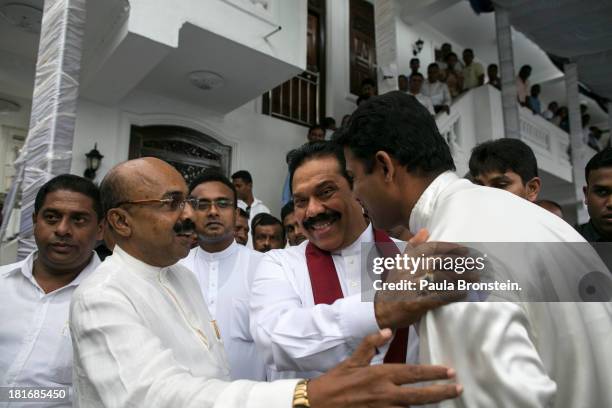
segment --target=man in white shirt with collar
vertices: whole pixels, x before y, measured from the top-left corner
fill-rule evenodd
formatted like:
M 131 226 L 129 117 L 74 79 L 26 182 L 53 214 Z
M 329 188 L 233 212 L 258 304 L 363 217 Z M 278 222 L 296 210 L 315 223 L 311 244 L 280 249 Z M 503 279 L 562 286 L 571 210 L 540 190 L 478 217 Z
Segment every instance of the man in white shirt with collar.
M 230 382 L 230 372 L 220 333 L 209 313 L 196 278 L 191 271 L 175 262 L 188 255 L 194 235 L 194 210 L 200 204 L 195 198 L 188 198 L 188 190 L 182 175 L 170 165 L 158 159 L 148 157 L 121 163 L 108 172 L 100 186 L 105 216 L 116 244 L 113 253 L 74 293 L 70 311 L 70 322 L 74 351 L 75 407 L 91 408 L 106 407 L 190 407 L 299 408 L 388 407 L 420 404 L 456 397 L 462 389 L 454 384 L 413 388 L 400 386 L 406 383 L 450 378 L 454 373 L 445 367 L 414 367 L 399 365 L 369 366 L 370 359 L 392 334 L 387 329 L 366 338 L 351 357 L 322 376 L 312 380 L 286 380 L 267 383 L 244 380 Z
M 260 263 L 255 276 L 251 294 L 251 331 L 257 345 L 265 354 L 270 378 L 312 377 L 326 371 L 350 354 L 365 335 L 382 327 L 397 329 L 393 342 L 388 346 L 382 347 L 373 362 L 407 362 L 408 350 L 406 327 L 435 305 L 423 302 L 418 305 L 405 302 L 375 303 L 362 301 L 361 252 L 363 243 L 393 243 L 383 231 L 374 229 L 365 220 L 361 206 L 352 196 L 350 178 L 346 175 L 342 150 L 329 141 L 304 145 L 294 152 L 289 166 L 295 216 L 309 240 L 285 249 L 269 251 Z M 412 306 L 414 313 L 407 312 Z
M 422 91 L 422 87 L 424 80 L 423 74 L 417 73 L 412 73 L 409 78 L 409 90 L 408 94 L 414 97 L 429 111 L 431 115 L 435 115 L 435 112 L 431 97 L 425 95 Z
M 0 329 L 0 387 L 72 387 L 72 347 L 68 325 L 68 316 L 70 299 L 75 289 L 101 262 L 93 250 L 97 241 L 102 237 L 102 211 L 98 189 L 91 181 L 75 175 L 60 175 L 50 180 L 36 194 L 33 217 L 34 233 L 37 249 L 22 261 L 0 267 L 0 298 L 2 302 L 0 309 L 0 319 L 3 323 Z M 57 401 L 47 400 L 45 407 L 71 407 L 70 400 Z M 40 402 L 30 405 L 40 406 Z
M 427 73 L 428 75 L 427 81 L 424 82 L 422 86 L 422 91 L 423 95 L 430 97 L 435 113 L 444 112 L 450 115 L 450 106 L 452 102 L 448 87 L 444 82 L 440 81 L 440 70 L 437 62 L 429 64 Z
M 234 226 L 238 211 L 236 192 L 232 183 L 223 175 L 215 171 L 206 171 L 190 184 L 190 196 L 198 200 L 198 204 L 194 212 L 194 220 L 199 244 L 180 263 L 193 271 L 198 281 L 209 311 L 219 329 L 229 363 L 231 380 L 246 379 L 261 381 L 266 379 L 266 372 L 261 355 L 257 353 L 249 328 L 248 298 L 254 272 L 263 255 L 235 242 L 234 237 Z
M 249 214 L 249 226 L 255 216 L 260 213 L 270 213 L 269 208 L 260 200 L 253 195 L 253 180 L 251 174 L 245 170 L 241 170 L 232 174 L 231 178 L 236 190 L 238 197 L 238 206 L 244 210 Z M 252 239 L 249 238 L 248 244 L 252 249 Z
M 376 224 L 385 229 L 400 224 L 413 230 L 425 228 L 430 232 L 430 238 L 441 241 L 483 243 L 483 248 L 494 248 L 493 242 L 501 242 L 510 251 L 520 245 L 526 250 L 500 265 L 522 275 L 522 282 L 537 283 L 524 289 L 564 293 L 564 270 L 592 272 L 607 268 L 594 252 L 569 224 L 543 209 L 513 194 L 501 190 L 478 186 L 456 176 L 452 171 L 455 167 L 448 147 L 430 115 L 412 99 L 399 92 L 390 92 L 359 107 L 352 116 L 345 131 L 334 140 L 345 147 L 347 170 L 354 180 L 354 192 Z M 459 399 L 443 403 L 443 407 L 595 407 L 612 406 L 612 390 L 610 384 L 612 353 L 609 343 L 612 333 L 612 303 L 566 301 L 564 297 L 555 303 L 530 301 L 489 303 L 467 302 L 449 305 L 428 313 L 419 323 L 420 363 L 444 362 L 455 367 L 466 391 Z M 590 286 L 591 294 L 612 284 L 605 269 Z M 583 243 L 579 250 L 571 243 Z M 546 248 L 556 257 L 547 257 Z M 551 247 L 542 243 L 559 243 Z

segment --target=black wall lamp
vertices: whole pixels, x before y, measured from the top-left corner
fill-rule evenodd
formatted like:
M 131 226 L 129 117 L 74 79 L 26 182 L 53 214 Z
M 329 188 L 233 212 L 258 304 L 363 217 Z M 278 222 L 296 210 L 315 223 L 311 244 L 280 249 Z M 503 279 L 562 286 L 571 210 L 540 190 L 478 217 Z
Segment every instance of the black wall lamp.
M 417 56 L 422 50 L 424 45 L 424 41 L 420 38 L 413 44 L 413 56 Z
M 95 179 L 96 173 L 100 166 L 102 160 L 104 156 L 100 154 L 100 153 L 97 149 L 97 142 L 93 149 L 86 154 L 87 164 L 87 168 L 84 173 L 84 177 L 85 177 L 91 180 Z

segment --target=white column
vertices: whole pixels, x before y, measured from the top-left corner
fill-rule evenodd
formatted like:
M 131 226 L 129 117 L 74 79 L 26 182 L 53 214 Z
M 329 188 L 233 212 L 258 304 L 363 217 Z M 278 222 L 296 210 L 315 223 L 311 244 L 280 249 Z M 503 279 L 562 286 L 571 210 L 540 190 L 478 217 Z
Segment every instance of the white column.
M 22 200 L 18 258 L 22 259 L 36 248 L 33 238 L 33 227 L 32 218 L 35 196 L 42 185 L 53 177 L 70 171 L 78 94 L 81 55 L 85 24 L 85 0 L 45 0 L 37 63 L 29 131 L 22 154 L 15 165 L 17 177 L 11 190 L 13 201 L 20 187 Z
M 397 38 L 396 16 L 399 11 L 395 0 L 375 0 L 374 4 L 377 65 L 378 67 L 377 77 L 378 93 L 383 94 L 390 91 L 398 89 L 397 81 L 398 71 Z
M 576 200 L 575 206 L 578 224 L 588 221 L 588 214 L 584 205 L 584 194 L 582 189 L 585 184 L 584 175 L 584 168 L 587 158 L 585 157 L 586 151 L 585 144 L 583 140 L 582 124 L 580 108 L 580 100 L 578 82 L 578 72 L 576 63 L 566 63 L 564 67 L 567 103 L 569 115 L 571 158 L 574 189 L 574 193 Z
M 512 31 L 509 19 L 509 15 L 508 11 L 500 7 L 496 7 L 495 14 L 497 41 L 501 84 L 502 106 L 504 126 L 504 136 L 508 138 L 520 138 L 520 130 L 519 109 L 513 57 Z

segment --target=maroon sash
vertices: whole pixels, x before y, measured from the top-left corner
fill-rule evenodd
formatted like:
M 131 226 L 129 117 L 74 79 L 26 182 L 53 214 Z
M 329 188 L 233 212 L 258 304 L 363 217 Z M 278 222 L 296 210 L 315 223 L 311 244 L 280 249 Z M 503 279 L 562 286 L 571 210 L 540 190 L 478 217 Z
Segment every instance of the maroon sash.
M 313 294 L 315 304 L 326 304 L 330 305 L 339 299 L 343 298 L 343 295 L 337 272 L 330 253 L 319 248 L 309 242 L 306 248 L 306 260 L 310 278 Z M 407 351 L 408 328 L 397 329 L 384 360 L 385 363 L 405 363 Z M 394 243 L 387 234 L 381 230 L 373 229 L 376 247 L 379 253 L 386 257 L 393 257 L 400 252 L 395 245 L 377 245 L 382 244 Z M 382 277 L 386 281 L 387 270 Z

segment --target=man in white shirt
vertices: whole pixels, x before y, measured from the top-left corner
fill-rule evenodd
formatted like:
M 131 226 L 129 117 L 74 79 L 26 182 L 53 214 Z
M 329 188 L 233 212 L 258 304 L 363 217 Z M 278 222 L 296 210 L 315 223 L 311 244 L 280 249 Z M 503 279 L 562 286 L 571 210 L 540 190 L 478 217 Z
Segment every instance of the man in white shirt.
M 450 115 L 450 105 L 452 101 L 448 87 L 444 82 L 440 81 L 440 70 L 437 63 L 431 63 L 428 67 L 428 76 L 427 81 L 424 82 L 422 86 L 422 91 L 423 95 L 430 97 L 435 113 L 443 111 Z
M 591 266 L 606 268 L 588 245 L 581 246 L 584 252 L 573 250 L 569 242 L 584 243 L 583 239 L 565 222 L 547 211 L 507 192 L 474 185 L 452 173 L 454 165 L 450 152 L 429 114 L 411 99 L 399 92 L 392 92 L 370 101 L 354 113 L 347 129 L 335 140 L 345 147 L 348 173 L 354 178 L 354 192 L 376 224 L 385 229 L 400 224 L 414 230 L 427 227 L 431 239 L 455 242 L 478 242 L 490 248 L 498 241 L 510 249 L 522 243 L 527 251 L 516 256 L 504 266 L 539 284 L 526 289 L 562 292 L 563 269 L 594 271 Z M 557 303 L 537 302 L 459 303 L 446 306 L 427 314 L 419 323 L 419 361 L 430 363 L 441 361 L 455 365 L 460 379 L 466 384 L 466 392 L 459 399 L 444 403 L 443 407 L 589 407 L 612 406 L 612 390 L 609 386 L 612 356 L 609 340 L 612 335 L 612 303 L 575 303 L 561 300 Z M 546 246 L 534 242 L 558 243 L 555 262 L 539 251 Z M 410 132 L 397 127 L 410 122 Z M 604 288 L 606 274 L 598 272 Z M 503 214 L 490 210 L 503 207 Z
M 264 253 L 272 249 L 280 249 L 286 247 L 286 239 L 283 225 L 280 220 L 268 213 L 259 213 L 253 220 L 251 226 L 251 230 L 253 242 L 253 250 Z
M 261 356 L 257 353 L 249 328 L 248 299 L 254 271 L 263 255 L 235 242 L 234 237 L 234 226 L 238 210 L 236 206 L 237 198 L 233 184 L 223 175 L 215 171 L 206 171 L 190 184 L 190 196 L 199 201 L 194 212 L 194 220 L 199 244 L 180 263 L 193 271 L 199 283 L 203 297 L 210 313 L 219 329 L 230 366 L 231 380 L 248 379 L 257 381 L 266 380 L 265 368 Z
M 37 193 L 35 201 L 33 219 L 37 250 L 22 261 L 0 267 L 0 298 L 2 302 L 0 309 L 0 319 L 3 323 L 0 329 L 0 387 L 65 387 L 67 396 L 72 385 L 72 348 L 68 326 L 68 316 L 70 299 L 75 289 L 95 268 L 101 262 L 93 250 L 97 241 L 102 237 L 102 211 L 98 188 L 89 180 L 73 175 L 60 175 L 47 182 Z M 60 401 L 46 400 L 47 407 L 71 407 L 71 402 L 67 397 Z M 42 406 L 40 401 L 30 406 Z
M 270 250 L 259 264 L 252 287 L 250 307 L 251 311 L 251 332 L 258 347 L 264 352 L 269 371 L 268 378 L 312 377 L 327 370 L 349 355 L 365 335 L 383 326 L 398 329 L 391 345 L 381 348 L 373 362 L 406 362 L 409 354 L 406 327 L 428 309 L 441 305 L 422 302 L 417 305 L 406 302 L 362 302 L 361 249 L 363 243 L 392 244 L 392 240 L 383 232 L 372 228 L 365 220 L 361 206 L 352 196 L 350 180 L 344 171 L 344 158 L 341 150 L 333 143 L 323 142 L 304 145 L 294 152 L 290 165 L 291 184 L 294 200 L 295 215 L 309 241 L 281 250 Z
M 251 174 L 245 170 L 240 170 L 232 174 L 231 178 L 236 190 L 238 197 L 238 206 L 245 211 L 249 216 L 249 226 L 250 226 L 254 217 L 260 213 L 270 213 L 269 208 L 260 200 L 253 196 L 253 180 Z M 253 248 L 253 242 L 250 236 L 247 243 L 248 248 Z
M 443 367 L 380 366 L 369 367 L 370 359 L 392 334 L 387 330 L 368 336 L 351 357 L 325 375 L 311 381 L 289 380 L 266 383 L 244 380 L 229 382 L 229 370 L 221 336 L 210 316 L 196 278 L 191 271 L 175 262 L 188 255 L 194 235 L 194 208 L 198 206 L 197 200 L 188 197 L 188 190 L 182 175 L 168 164 L 156 158 L 141 158 L 119 164 L 108 172 L 100 186 L 104 212 L 116 243 L 113 253 L 74 293 L 70 313 L 70 322 L 74 351 L 75 407 L 93 408 L 104 407 L 124 408 L 137 406 L 162 408 L 171 407 L 241 407 L 294 408 L 308 406 L 315 408 L 412 405 L 456 397 L 462 388 L 455 385 L 439 385 L 420 388 L 400 387 L 404 383 L 449 378 L 454 373 Z
M 435 111 L 430 97 L 423 94 L 422 91 L 422 87 L 424 80 L 423 74 L 417 73 L 412 73 L 409 78 L 409 90 L 408 94 L 413 96 L 431 113 L 429 114 L 435 115 Z

